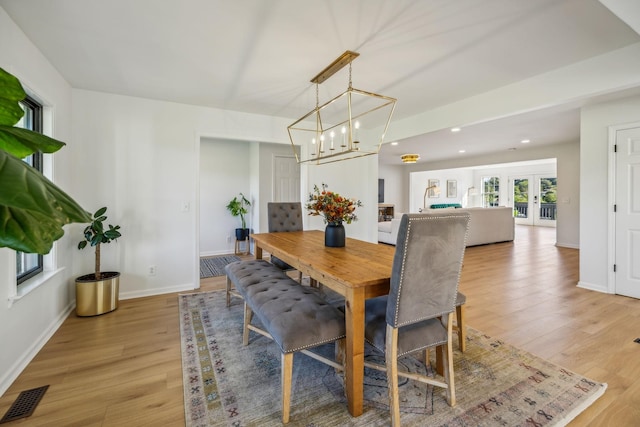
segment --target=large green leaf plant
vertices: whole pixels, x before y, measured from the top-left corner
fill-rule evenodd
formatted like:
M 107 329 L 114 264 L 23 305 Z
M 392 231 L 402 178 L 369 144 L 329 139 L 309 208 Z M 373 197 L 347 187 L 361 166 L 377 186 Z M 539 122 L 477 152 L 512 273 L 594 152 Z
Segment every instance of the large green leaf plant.
M 45 254 L 50 251 L 54 241 L 62 237 L 64 233 L 63 226 L 70 223 L 88 223 L 92 221 L 92 216 L 68 195 L 35 169 L 21 159 L 36 152 L 53 153 L 63 147 L 64 143 L 44 135 L 15 126 L 25 113 L 18 103 L 26 97 L 25 91 L 17 78 L 0 68 L 0 247 L 7 247 L 21 252 Z

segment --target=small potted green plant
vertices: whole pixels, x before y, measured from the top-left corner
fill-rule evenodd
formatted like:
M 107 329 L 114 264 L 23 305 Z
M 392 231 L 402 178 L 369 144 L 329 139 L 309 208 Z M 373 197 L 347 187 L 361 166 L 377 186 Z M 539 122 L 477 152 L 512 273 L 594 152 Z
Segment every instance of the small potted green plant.
M 236 240 L 246 240 L 249 234 L 249 230 L 246 225 L 245 215 L 249 212 L 248 207 L 252 205 L 249 200 L 241 192 L 238 196 L 234 197 L 228 204 L 226 207 L 234 217 L 239 215 L 241 222 L 241 228 L 235 228 Z
M 84 239 L 78 243 L 78 249 L 84 249 L 88 244 L 95 248 L 95 267 L 93 273 L 81 276 L 76 279 L 76 315 L 81 316 L 91 316 L 101 314 L 115 310 L 118 306 L 119 282 L 120 272 L 102 272 L 100 267 L 100 253 L 101 245 L 110 243 L 121 236 L 119 225 L 114 226 L 109 224 L 107 229 L 103 223 L 107 218 L 106 214 L 107 207 L 102 207 L 93 214 L 92 221 L 84 230 Z

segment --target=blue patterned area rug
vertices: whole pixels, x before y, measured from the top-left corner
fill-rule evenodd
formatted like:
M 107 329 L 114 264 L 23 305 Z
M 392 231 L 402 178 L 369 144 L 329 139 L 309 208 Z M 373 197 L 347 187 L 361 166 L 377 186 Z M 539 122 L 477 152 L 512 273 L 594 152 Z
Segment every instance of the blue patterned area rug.
M 564 426 L 603 394 L 606 386 L 469 328 L 466 353 L 459 352 L 454 344 L 455 381 L 457 404 L 454 408 L 447 406 L 444 390 L 412 381 L 400 380 L 402 426 Z M 243 303 L 240 299 L 233 298 L 231 308 L 225 307 L 225 291 L 179 295 L 186 425 L 190 427 L 217 426 L 281 426 L 280 377 L 280 351 L 271 340 L 252 333 L 249 346 L 242 346 Z M 331 368 L 304 355 L 296 354 L 294 358 L 290 426 L 390 426 L 385 373 L 365 369 L 365 409 L 363 415 L 354 419 L 348 412 L 342 384 L 342 377 Z M 411 356 L 400 359 L 404 369 L 424 372 L 424 366 Z M 381 357 L 368 348 L 366 359 L 371 360 Z M 331 355 L 333 346 L 322 349 Z
M 212 277 L 225 275 L 224 267 L 228 264 L 240 260 L 240 258 L 234 255 L 227 255 L 223 256 L 220 256 L 204 258 L 200 258 L 200 278 Z

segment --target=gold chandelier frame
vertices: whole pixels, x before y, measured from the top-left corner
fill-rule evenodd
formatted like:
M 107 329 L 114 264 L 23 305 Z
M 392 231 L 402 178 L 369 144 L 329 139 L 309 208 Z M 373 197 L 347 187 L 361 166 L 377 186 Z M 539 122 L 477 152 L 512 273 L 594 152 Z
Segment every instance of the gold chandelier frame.
M 294 153 L 298 163 L 321 164 L 328 163 L 377 154 L 384 140 L 397 100 L 394 98 L 353 88 L 352 81 L 351 62 L 360 55 L 351 51 L 346 51 L 310 81 L 316 85 L 316 107 L 293 123 L 287 128 Z M 349 65 L 349 77 L 347 90 L 323 104 L 319 104 L 319 85 L 347 65 Z M 381 128 L 381 134 L 373 133 Z M 302 147 L 298 155 L 297 146 Z

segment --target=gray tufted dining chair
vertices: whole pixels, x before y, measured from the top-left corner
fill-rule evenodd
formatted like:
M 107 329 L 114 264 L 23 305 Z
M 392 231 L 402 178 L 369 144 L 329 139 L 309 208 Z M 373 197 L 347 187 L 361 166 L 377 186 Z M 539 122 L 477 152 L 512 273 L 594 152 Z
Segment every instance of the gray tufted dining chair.
M 268 232 L 280 232 L 303 231 L 302 207 L 300 202 L 269 202 L 267 206 L 268 222 Z M 295 270 L 295 268 L 275 256 L 271 255 L 270 260 L 272 264 L 285 271 Z M 302 282 L 302 272 L 299 272 L 299 282 Z
M 368 343 L 385 354 L 385 366 L 366 362 L 365 366 L 387 372 L 392 426 L 400 426 L 398 376 L 445 388 L 447 401 L 450 406 L 455 406 L 455 394 L 452 349 L 452 328 L 469 220 L 469 213 L 444 212 L 424 214 L 404 214 L 401 221 L 393 264 L 389 295 L 366 300 L 365 325 L 365 338 Z M 424 350 L 426 356 L 432 347 L 441 347 L 444 367 L 443 380 L 414 373 L 406 373 L 398 370 L 398 358 L 411 353 Z

